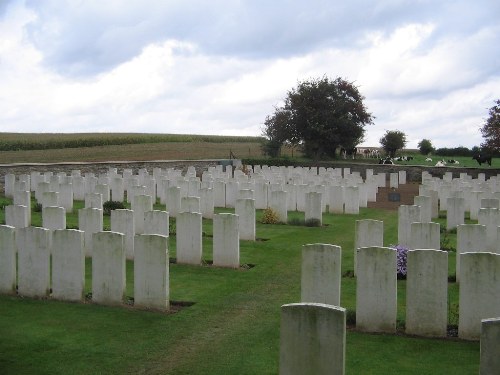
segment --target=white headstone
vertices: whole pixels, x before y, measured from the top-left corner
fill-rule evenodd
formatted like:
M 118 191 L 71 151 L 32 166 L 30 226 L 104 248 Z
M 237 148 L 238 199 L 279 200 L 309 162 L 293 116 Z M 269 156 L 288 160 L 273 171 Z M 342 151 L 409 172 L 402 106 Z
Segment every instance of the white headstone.
M 126 281 L 125 253 L 124 248 L 124 234 L 113 232 L 100 232 L 93 235 L 92 277 L 92 300 L 97 303 L 108 305 L 120 305 L 123 301 L 125 295 Z
M 491 253 L 481 252 L 465 253 L 461 255 L 459 301 L 459 337 L 465 339 L 477 340 L 480 336 L 481 320 L 500 316 L 500 255 Z
M 321 375 L 334 374 L 343 375 L 345 371 L 346 331 L 346 312 L 343 308 L 329 305 L 313 303 L 285 304 L 281 308 L 279 375 L 303 375 L 308 374 Z
M 178 214 L 176 221 L 176 259 L 177 263 L 198 265 L 201 263 L 202 251 L 202 217 L 201 213 L 182 212 Z
M 144 234 L 135 236 L 134 283 L 134 306 L 151 309 L 169 310 L 169 265 L 168 238 L 160 235 Z
M 396 328 L 397 304 L 397 283 L 396 252 L 394 249 L 381 247 L 366 247 L 358 249 L 357 260 L 356 306 L 356 326 L 360 331 L 375 332 L 395 332 Z
M 55 230 L 52 235 L 52 296 L 57 299 L 72 301 L 81 301 L 84 297 L 85 275 L 84 233 L 79 230 L 69 230 L 64 229 L 60 230 Z
M 16 255 L 15 232 L 15 228 L 7 225 L 0 225 L 0 294 L 16 294 Z
M 16 245 L 18 252 L 18 291 L 19 295 L 30 297 L 48 297 L 50 289 L 50 264 L 49 233 L 48 229 L 33 227 L 27 227 L 16 230 Z
M 437 250 L 412 250 L 407 253 L 406 309 L 406 333 L 417 335 L 435 337 L 446 337 L 447 333 L 447 327 L 448 291 L 447 287 L 448 281 L 448 252 Z
M 213 226 L 213 264 L 216 266 L 234 268 L 239 268 L 240 249 L 239 246 L 239 216 L 234 214 L 224 213 L 214 215 Z
M 328 244 L 310 244 L 302 246 L 301 286 L 301 302 L 307 302 L 322 303 L 330 305 L 340 306 L 341 280 L 341 247 Z

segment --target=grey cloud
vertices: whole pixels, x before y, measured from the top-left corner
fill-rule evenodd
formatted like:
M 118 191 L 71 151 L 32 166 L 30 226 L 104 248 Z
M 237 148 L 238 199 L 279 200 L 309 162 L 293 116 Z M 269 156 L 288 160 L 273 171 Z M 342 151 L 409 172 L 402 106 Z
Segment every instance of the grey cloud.
M 272 1 L 240 1 L 222 0 L 209 2 L 203 1 L 157 1 L 139 2 L 131 1 L 119 8 L 112 8 L 104 2 L 102 7 L 93 7 L 86 2 L 76 9 L 55 0 L 49 1 L 27 0 L 27 4 L 38 13 L 38 18 L 29 27 L 29 34 L 38 48 L 42 50 L 47 65 L 65 75 L 91 75 L 108 70 L 138 54 L 145 45 L 169 39 L 174 39 L 193 43 L 203 54 L 214 55 L 236 56 L 254 59 L 283 58 L 305 54 L 316 49 L 328 47 L 333 48 L 352 47 L 369 30 L 391 30 L 406 23 L 417 22 L 437 22 L 460 32 L 462 26 L 469 31 L 478 28 L 477 23 L 494 22 L 495 18 L 488 12 L 491 0 L 476 1 L 473 6 L 468 0 L 459 1 L 399 0 L 376 1 L 356 0 L 348 2 L 341 1 L 313 0 L 308 2 Z M 437 34 L 429 43 L 438 43 L 441 36 Z M 471 6 L 474 10 L 469 18 L 468 10 Z

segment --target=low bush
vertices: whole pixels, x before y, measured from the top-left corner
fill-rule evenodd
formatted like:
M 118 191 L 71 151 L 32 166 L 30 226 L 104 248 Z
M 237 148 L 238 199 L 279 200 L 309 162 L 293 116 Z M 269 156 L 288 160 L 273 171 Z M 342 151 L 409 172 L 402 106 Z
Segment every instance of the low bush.
M 119 201 L 107 201 L 103 203 L 103 214 L 107 216 L 109 216 L 111 215 L 111 211 L 117 209 L 124 209 L 125 207 L 124 203 Z
M 279 217 L 275 210 L 274 210 L 271 208 L 266 208 L 263 212 L 263 217 L 262 215 L 261 223 L 266 224 L 276 224 L 280 223 Z

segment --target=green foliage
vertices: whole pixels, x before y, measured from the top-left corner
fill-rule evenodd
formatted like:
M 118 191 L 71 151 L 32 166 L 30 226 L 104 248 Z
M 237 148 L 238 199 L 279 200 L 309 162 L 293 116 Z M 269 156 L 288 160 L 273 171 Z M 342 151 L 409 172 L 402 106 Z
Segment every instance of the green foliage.
M 111 211 L 117 209 L 124 209 L 125 207 L 124 203 L 119 201 L 107 201 L 103 203 L 103 214 L 107 216 L 109 216 L 111 215 Z
M 451 148 L 440 148 L 435 151 L 435 155 L 440 156 L 452 157 L 455 156 L 464 156 L 471 157 L 473 156 L 473 152 L 469 149 L 467 147 L 461 146 L 457 146 L 459 147 Z
M 99 134 L 95 133 L 47 134 L 29 133 L 1 133 L 0 147 L 0 151 L 35 150 L 55 149 L 119 145 L 150 143 L 179 142 L 204 142 L 217 143 L 240 142 L 262 142 L 263 137 L 237 136 L 192 135 L 170 134 L 154 134 L 112 133 Z
M 427 155 L 434 151 L 434 147 L 432 145 L 431 141 L 427 139 L 422 139 L 418 144 L 418 148 L 420 153 L 423 155 Z
M 397 151 L 404 148 L 407 142 L 406 140 L 406 136 L 404 132 L 397 130 L 392 131 L 386 131 L 383 137 L 380 138 L 380 143 L 385 152 L 391 157 L 394 157 Z
M 261 223 L 266 224 L 276 224 L 280 223 L 279 217 L 275 210 L 274 210 L 271 208 L 266 208 L 263 213 L 261 220 Z
M 300 82 L 297 87 L 288 92 L 284 106 L 275 108 L 274 114 L 266 118 L 262 134 L 271 142 L 268 146 L 274 151 L 277 147 L 287 142 L 293 145 L 301 145 L 307 157 L 317 159 L 335 156 L 335 150 L 341 146 L 354 147 L 363 139 L 365 125 L 373 123 L 373 117 L 367 110 L 363 102 L 364 98 L 354 84 L 340 78 L 331 81 L 328 77 Z
M 486 121 L 481 128 L 481 132 L 484 139 L 484 143 L 481 146 L 492 151 L 496 153 L 500 153 L 500 99 L 495 101 L 495 105 L 489 109 L 489 115 Z
M 34 203 L 33 207 L 33 211 L 36 212 L 42 212 L 42 210 L 43 208 L 41 203 L 35 202 L 37 203 Z

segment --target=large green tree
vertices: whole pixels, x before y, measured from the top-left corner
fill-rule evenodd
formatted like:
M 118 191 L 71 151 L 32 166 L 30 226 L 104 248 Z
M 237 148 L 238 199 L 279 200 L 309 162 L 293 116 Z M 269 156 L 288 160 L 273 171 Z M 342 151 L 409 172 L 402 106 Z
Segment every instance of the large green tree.
M 404 132 L 397 130 L 392 131 L 386 131 L 385 135 L 380 139 L 380 143 L 385 152 L 391 157 L 394 157 L 397 151 L 404 148 L 406 145 L 406 136 Z
M 492 151 L 496 153 L 500 152 L 500 99 L 495 101 L 495 105 L 489 109 L 489 116 L 483 126 L 480 130 L 484 139 L 484 143 L 481 144 L 482 148 Z
M 423 155 L 427 155 L 434 151 L 434 147 L 432 145 L 431 141 L 427 139 L 422 139 L 418 144 L 418 148 L 421 154 Z
M 267 139 L 269 144 L 282 145 L 286 142 L 302 145 L 306 156 L 318 159 L 327 156 L 333 157 L 337 149 L 342 146 L 348 148 L 354 147 L 363 140 L 365 125 L 373 123 L 373 116 L 367 110 L 363 102 L 364 98 L 354 84 L 338 77 L 333 81 L 326 77 L 322 78 L 299 82 L 298 86 L 287 93 L 284 106 L 275 108 L 275 112 L 272 116 L 268 116 L 264 124 L 263 134 Z

